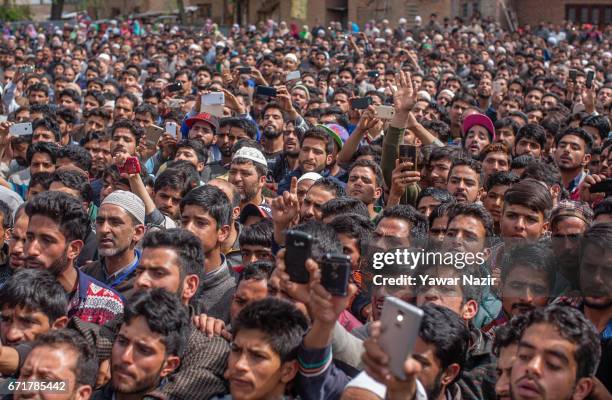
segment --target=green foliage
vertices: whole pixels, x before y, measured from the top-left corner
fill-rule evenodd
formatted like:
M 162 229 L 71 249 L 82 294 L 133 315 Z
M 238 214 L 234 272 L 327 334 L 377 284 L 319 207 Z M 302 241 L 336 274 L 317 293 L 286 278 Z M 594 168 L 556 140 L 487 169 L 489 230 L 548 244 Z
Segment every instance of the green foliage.
M 31 20 L 31 11 L 29 5 L 12 5 L 8 6 L 4 6 L 0 7 L 0 21 L 18 21 Z

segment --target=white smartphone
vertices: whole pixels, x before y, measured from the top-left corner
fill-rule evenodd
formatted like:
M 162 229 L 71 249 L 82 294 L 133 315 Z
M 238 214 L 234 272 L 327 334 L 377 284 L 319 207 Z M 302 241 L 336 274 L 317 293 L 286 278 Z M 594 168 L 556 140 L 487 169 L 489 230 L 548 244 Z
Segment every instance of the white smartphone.
M 201 103 L 203 106 L 206 105 L 223 105 L 225 104 L 224 93 L 222 92 L 213 92 L 202 95 L 201 99 Z
M 178 138 L 177 133 L 178 135 L 178 126 L 176 122 L 166 122 L 165 127 L 165 132 L 175 137 L 176 138 Z
M 390 106 L 380 105 L 382 106 L 375 106 L 376 116 L 381 119 L 386 120 L 392 120 L 395 114 L 395 111 L 394 107 Z
M 13 125 L 9 127 L 9 135 L 14 136 L 24 136 L 31 135 L 33 134 L 32 123 L 28 122 L 26 123 L 18 123 Z
M 224 105 L 222 104 L 207 105 L 203 104 L 200 111 L 204 113 L 208 113 L 218 118 L 222 118 L 224 115 L 223 116 Z
M 301 74 L 300 71 L 296 70 L 297 71 L 292 71 L 287 74 L 286 76 L 286 80 L 287 82 L 290 81 L 297 80 L 301 78 Z
M 401 379 L 406 379 L 404 368 L 404 363 L 412 353 L 413 348 L 419 333 L 420 324 L 423 315 L 423 311 L 417 307 L 403 301 L 395 297 L 386 297 L 380 319 L 382 327 L 379 344 L 389 357 L 389 366 L 392 373 L 397 377 Z
M 492 85 L 492 92 L 495 93 L 501 93 L 502 91 L 502 85 L 500 81 L 494 81 Z
M 8 120 L 8 115 L 0 115 L 0 123 L 5 122 Z

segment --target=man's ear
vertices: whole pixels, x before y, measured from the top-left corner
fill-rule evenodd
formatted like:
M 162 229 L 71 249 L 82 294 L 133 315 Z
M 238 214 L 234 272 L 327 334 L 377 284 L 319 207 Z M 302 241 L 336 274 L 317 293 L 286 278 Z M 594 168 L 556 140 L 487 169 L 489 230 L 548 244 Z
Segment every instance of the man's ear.
M 76 394 L 75 399 L 78 400 L 85 400 L 90 399 L 93 392 L 93 390 L 92 386 L 88 385 L 81 385 L 76 388 Z
M 235 221 L 239 220 L 240 215 L 241 211 L 239 206 L 232 208 L 232 220 Z
M 480 194 L 479 199 L 481 202 L 485 202 L 484 201 L 487 195 L 487 193 L 484 189 L 484 187 Z
M 326 166 L 328 166 L 332 165 L 333 161 L 334 161 L 334 157 L 333 154 L 329 154 L 328 156 L 327 154 L 326 161 Z
M 11 236 L 11 232 L 10 229 L 6 229 L 4 232 L 4 241 L 9 241 Z
M 266 175 L 262 175 L 259 179 L 259 184 L 263 187 L 266 183 L 267 180 L 267 176 Z
M 196 295 L 199 286 L 200 280 L 197 275 L 188 275 L 184 278 L 183 285 L 183 291 L 182 296 L 183 300 L 187 300 L 188 301 Z
M 132 239 L 134 243 L 138 243 L 139 242 L 143 239 L 145 233 L 146 227 L 142 224 L 140 224 L 135 226 L 134 230 L 133 239 Z
M 77 259 L 80 253 L 84 246 L 84 244 L 83 240 L 73 240 L 68 244 L 67 255 L 66 255 L 68 259 L 69 260 L 73 261 Z
M 297 360 L 291 360 L 293 361 L 288 361 L 282 364 L 281 369 L 281 374 L 280 379 L 282 383 L 288 383 L 293 380 L 296 375 L 298 371 L 298 367 Z
M 379 199 L 383 194 L 383 187 L 377 187 L 375 190 L 374 194 L 374 198 L 377 199 Z
M 228 238 L 230 231 L 230 226 L 228 225 L 223 225 L 218 231 L 218 242 L 222 243 L 223 242 Z
M 561 192 L 561 188 L 559 184 L 553 184 L 550 189 L 550 193 L 553 199 L 553 200 L 558 199 Z
M 198 172 L 202 172 L 203 171 L 205 167 L 205 163 L 203 162 L 198 162 L 196 168 L 196 169 Z
M 585 154 L 581 163 L 582 167 L 584 167 L 588 165 L 592 157 L 591 158 L 591 154 Z
M 573 395 L 571 399 L 574 400 L 582 400 L 588 398 L 592 391 L 594 386 L 593 378 L 589 377 L 584 377 L 579 379 L 575 386 Z
M 160 372 L 160 377 L 163 378 L 171 374 L 172 373 L 179 367 L 180 363 L 180 358 L 177 356 L 168 356 L 165 361 L 163 366 Z
M 473 319 L 477 315 L 478 311 L 478 303 L 474 300 L 468 300 L 463 306 L 461 312 L 462 312 L 461 316 L 465 321 L 469 321 Z
M 457 363 L 453 363 L 447 367 L 443 373 L 440 381 L 443 386 L 447 386 L 451 384 L 459 374 L 461 369 L 459 364 Z
M 51 323 L 51 329 L 61 329 L 65 328 L 69 320 L 67 316 L 61 316 Z

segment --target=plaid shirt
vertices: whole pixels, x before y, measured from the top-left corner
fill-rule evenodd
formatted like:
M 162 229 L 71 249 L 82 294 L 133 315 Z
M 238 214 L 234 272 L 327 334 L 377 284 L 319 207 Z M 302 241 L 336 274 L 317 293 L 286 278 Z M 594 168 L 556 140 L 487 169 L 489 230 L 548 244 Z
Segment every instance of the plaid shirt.
M 75 292 L 70 301 L 67 314 L 69 318 L 75 316 L 86 322 L 102 325 L 123 313 L 123 300 L 119 294 L 107 286 L 81 271 L 77 269 L 77 287 Z
M 462 399 L 468 400 L 496 399 L 495 384 L 497 379 L 496 372 L 496 358 L 492 352 L 493 336 L 483 333 L 479 330 L 471 327 L 470 332 L 471 340 L 466 363 L 463 365 L 460 377 L 457 383 L 461 390 Z

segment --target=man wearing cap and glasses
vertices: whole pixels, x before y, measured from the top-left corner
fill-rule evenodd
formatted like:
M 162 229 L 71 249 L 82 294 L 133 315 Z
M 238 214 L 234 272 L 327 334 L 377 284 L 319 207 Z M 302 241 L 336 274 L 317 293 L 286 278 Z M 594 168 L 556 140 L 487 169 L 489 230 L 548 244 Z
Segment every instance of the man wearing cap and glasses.
M 265 199 L 262 193 L 262 190 L 265 184 L 268 170 L 266 159 L 262 152 L 255 148 L 251 147 L 241 147 L 233 156 L 228 176 L 228 181 L 236 186 L 241 196 L 240 206 L 241 210 L 248 204 L 253 204 L 257 206 L 265 203 Z

